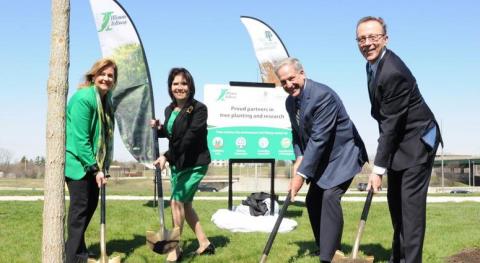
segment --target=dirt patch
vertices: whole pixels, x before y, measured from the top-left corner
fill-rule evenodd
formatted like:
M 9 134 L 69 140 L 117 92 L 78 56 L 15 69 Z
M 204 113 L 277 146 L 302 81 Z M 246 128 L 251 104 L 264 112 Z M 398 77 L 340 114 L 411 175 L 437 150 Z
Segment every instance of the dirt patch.
M 480 262 L 480 248 L 470 248 L 464 250 L 460 252 L 459 253 L 447 258 L 446 263 L 476 263 Z

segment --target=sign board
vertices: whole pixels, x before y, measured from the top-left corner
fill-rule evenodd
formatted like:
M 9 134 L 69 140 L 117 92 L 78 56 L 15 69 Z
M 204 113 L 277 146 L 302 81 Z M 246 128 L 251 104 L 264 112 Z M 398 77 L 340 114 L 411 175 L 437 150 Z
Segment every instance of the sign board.
M 282 89 L 277 88 L 255 87 L 234 86 L 226 85 L 207 84 L 204 88 L 204 101 L 208 108 L 208 144 L 211 154 L 212 160 L 226 160 L 234 158 L 243 158 L 258 159 L 273 158 L 277 160 L 295 160 L 292 145 L 291 124 L 285 108 L 285 102 L 287 95 Z

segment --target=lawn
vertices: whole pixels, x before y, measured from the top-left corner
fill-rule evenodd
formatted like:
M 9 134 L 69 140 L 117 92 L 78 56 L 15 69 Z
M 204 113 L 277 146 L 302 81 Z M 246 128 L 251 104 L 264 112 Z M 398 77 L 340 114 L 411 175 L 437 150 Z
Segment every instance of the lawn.
M 107 195 L 149 196 L 153 197 L 154 185 L 153 178 L 119 179 L 114 177 L 109 179 Z M 0 181 L 0 196 L 14 195 L 15 196 L 36 196 L 43 195 L 44 179 L 8 179 L 2 178 Z M 467 194 L 458 194 L 454 195 L 447 193 L 453 189 L 465 189 L 470 190 L 470 188 L 464 185 L 464 186 L 456 188 L 446 188 L 445 193 L 430 193 L 429 196 L 480 196 L 480 192 L 474 192 Z M 227 196 L 226 192 L 202 192 L 197 194 L 200 196 Z M 169 180 L 163 179 L 163 189 L 165 197 L 170 195 L 170 185 Z M 247 189 L 243 192 L 234 189 L 234 195 L 244 196 L 256 190 L 253 189 Z M 347 193 L 348 196 L 364 196 L 365 192 L 362 193 L 356 192 Z M 356 190 L 356 184 L 355 182 L 351 184 L 350 189 Z M 366 179 L 360 179 L 360 176 L 356 176 L 355 180 L 359 180 L 366 181 Z M 378 196 L 387 195 L 382 193 Z M 286 193 L 279 193 L 282 195 L 286 195 Z M 269 191 L 269 189 L 264 189 L 264 191 Z M 300 193 L 300 195 L 305 195 L 305 193 Z M 305 186 L 304 189 L 308 189 Z
M 444 258 L 465 248 L 479 246 L 480 242 L 480 231 L 479 225 L 480 209 L 477 203 L 437 203 L 428 205 L 427 230 L 424 251 L 424 262 L 444 262 Z M 158 230 L 158 218 L 156 208 L 151 207 L 149 202 L 141 201 L 109 201 L 107 209 L 107 252 L 122 253 L 124 262 L 163 262 L 164 256 L 153 253 L 145 244 L 145 230 Z M 0 254 L 3 262 L 41 262 L 42 211 L 43 205 L 42 201 L 28 202 L 16 202 L 0 202 Z M 268 237 L 268 233 L 233 233 L 217 228 L 210 220 L 211 215 L 219 209 L 226 207 L 227 201 L 195 201 L 194 205 L 200 217 L 205 231 L 217 248 L 217 253 L 212 256 L 193 257 L 188 255 L 196 249 L 197 243 L 193 233 L 188 229 L 184 232 L 182 245 L 187 255 L 184 262 L 258 262 Z M 299 225 L 293 232 L 278 234 L 269 256 L 269 262 L 318 262 L 318 259 L 308 255 L 314 248 L 313 237 L 311 233 L 306 210 L 303 203 L 297 202 L 289 207 L 287 217 L 296 220 Z M 390 252 L 390 243 L 392 234 L 387 203 L 373 203 L 360 249 L 365 254 L 375 256 L 376 262 L 386 262 Z M 363 204 L 355 202 L 343 202 L 345 225 L 342 245 L 344 252 L 350 253 Z M 96 213 L 87 231 L 87 244 L 91 250 L 98 253 L 99 227 L 99 217 Z M 171 210 L 167 207 L 166 212 L 168 217 Z

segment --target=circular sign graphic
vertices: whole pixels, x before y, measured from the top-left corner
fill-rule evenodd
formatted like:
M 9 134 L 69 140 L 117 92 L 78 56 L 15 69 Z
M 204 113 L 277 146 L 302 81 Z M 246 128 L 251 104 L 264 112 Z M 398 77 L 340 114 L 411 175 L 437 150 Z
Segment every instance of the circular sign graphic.
M 269 144 L 269 140 L 265 137 L 261 137 L 258 142 L 259 147 L 263 149 L 267 148 Z
M 238 137 L 235 142 L 235 143 L 237 147 L 238 148 L 240 149 L 244 149 L 246 146 L 247 142 L 245 137 Z
M 219 149 L 223 147 L 223 143 L 224 143 L 222 138 L 220 137 L 214 137 L 212 141 L 213 146 L 215 149 Z
M 281 147 L 283 148 L 287 148 L 291 146 L 291 140 L 288 138 L 286 137 L 282 139 L 281 142 Z

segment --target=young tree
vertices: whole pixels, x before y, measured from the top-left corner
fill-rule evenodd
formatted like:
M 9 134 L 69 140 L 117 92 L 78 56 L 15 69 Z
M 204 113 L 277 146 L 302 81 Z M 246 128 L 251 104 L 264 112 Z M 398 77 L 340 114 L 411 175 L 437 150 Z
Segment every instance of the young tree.
M 12 154 L 13 153 L 8 150 L 3 148 L 0 148 L 0 171 L 7 172 L 8 172 L 10 164 L 11 164 Z
M 68 90 L 69 48 L 69 30 L 70 4 L 69 0 L 52 0 L 51 5 L 51 13 L 52 17 L 51 26 L 51 44 L 49 70 L 49 77 L 47 86 L 48 100 L 47 118 L 46 143 L 47 148 L 44 187 L 43 233 L 42 242 L 42 262 L 47 263 L 65 262 L 64 249 L 64 227 L 65 209 L 64 186 L 65 148 L 65 112 Z

